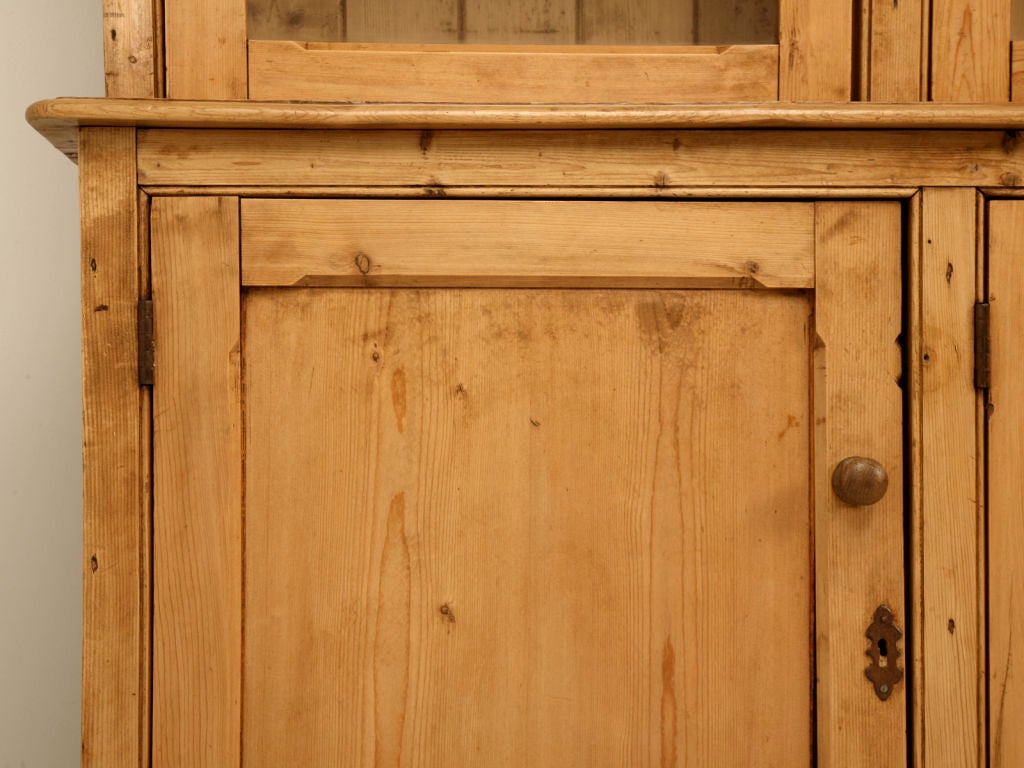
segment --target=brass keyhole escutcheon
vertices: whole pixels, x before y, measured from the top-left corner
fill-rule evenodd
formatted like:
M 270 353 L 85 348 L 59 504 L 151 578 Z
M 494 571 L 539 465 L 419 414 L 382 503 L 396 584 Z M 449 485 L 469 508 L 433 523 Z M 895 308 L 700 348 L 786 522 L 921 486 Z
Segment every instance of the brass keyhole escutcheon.
M 860 507 L 873 505 L 883 498 L 888 488 L 888 478 L 885 468 L 878 462 L 872 459 L 854 456 L 842 460 L 835 468 L 832 478 L 833 489 L 838 497 L 847 505 Z

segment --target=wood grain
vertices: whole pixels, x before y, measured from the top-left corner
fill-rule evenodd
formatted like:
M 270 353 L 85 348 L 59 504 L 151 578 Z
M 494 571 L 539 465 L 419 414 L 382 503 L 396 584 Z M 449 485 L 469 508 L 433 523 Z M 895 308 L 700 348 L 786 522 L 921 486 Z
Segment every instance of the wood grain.
M 1020 437 L 1024 428 L 1024 396 L 1019 361 L 1020 318 L 1024 316 L 1024 284 L 1020 272 L 1020 245 L 1024 232 L 1024 202 L 996 200 L 989 202 L 989 295 L 992 317 L 992 386 L 990 392 L 991 412 L 988 422 L 988 454 L 989 656 L 990 662 L 989 677 L 990 755 L 992 768 L 1009 768 L 1024 762 L 1024 734 L 1018 725 L 1024 718 L 1024 676 L 1020 670 L 1024 654 L 1024 570 L 1019 549 L 1024 537 L 1024 479 L 1021 472 L 1024 456 Z
M 1018 102 L 1024 101 L 1024 41 L 1014 41 L 1011 45 L 1011 101 Z M 1022 9 L 1024 13 L 1024 4 L 1018 4 Z
M 1010 9 L 1011 0 L 932 0 L 932 25 L 931 100 L 938 102 L 1006 103 L 1009 99 Z
M 781 101 L 843 102 L 851 100 L 853 60 L 852 52 L 853 30 L 853 5 L 847 0 L 817 0 L 813 3 L 802 0 L 779 0 L 779 97 Z
M 152 253 L 156 372 L 153 394 L 154 498 L 154 545 L 153 768 L 201 767 L 228 768 L 239 765 L 242 590 L 241 586 L 242 450 L 240 387 L 240 334 L 238 216 L 238 198 L 155 198 L 152 207 Z
M 910 370 L 912 392 L 917 394 L 920 475 L 913 518 L 914 542 L 920 558 L 921 644 L 921 758 L 929 767 L 976 764 L 979 748 L 979 656 L 984 630 L 984 616 L 978 598 L 979 527 L 982 521 L 977 494 L 978 457 L 972 436 L 976 429 L 973 360 L 973 309 L 975 297 L 976 190 L 968 189 L 925 189 L 922 194 L 920 336 Z
M 457 43 L 464 39 L 465 9 L 460 17 L 460 0 L 345 0 L 345 34 L 335 40 L 375 43 Z
M 176 0 L 165 3 L 166 90 L 169 99 L 244 99 L 248 97 L 246 63 L 246 13 L 245 0 Z
M 423 186 L 442 196 L 450 186 L 509 186 L 648 187 L 653 190 L 682 186 L 825 186 L 1019 186 L 1024 184 L 1024 144 L 1005 132 L 821 131 L 439 131 L 430 133 L 407 131 L 228 131 L 142 130 L 139 134 L 139 172 L 141 183 L 153 185 L 242 185 Z
M 162 76 L 159 70 L 161 40 L 156 34 L 157 18 L 152 0 L 103 0 L 104 34 L 104 60 L 106 93 L 107 97 L 136 98 L 156 98 L 163 96 L 161 84 Z
M 248 39 L 319 41 L 335 41 L 343 39 L 345 24 L 344 6 L 351 4 L 351 0 L 344 2 L 337 0 L 246 0 L 247 20 L 247 35 Z
M 922 38 L 924 26 L 924 0 L 871 0 L 863 5 L 870 11 L 870 18 L 866 37 L 869 67 L 866 80 L 867 90 L 864 98 L 873 102 L 914 102 L 921 100 L 922 63 L 925 52 Z
M 746 102 L 775 100 L 778 92 L 778 47 L 768 46 L 620 48 L 617 52 L 593 52 L 576 47 L 557 50 L 550 46 L 524 47 L 510 50 L 444 46 L 411 50 L 394 46 L 378 48 L 360 44 L 306 44 L 272 41 L 249 41 L 249 95 L 256 100 L 470 102 L 509 103 L 587 103 Z
M 246 286 L 330 285 L 489 286 L 728 287 L 809 288 L 814 285 L 814 204 L 503 201 L 299 200 L 252 199 L 242 203 L 242 282 Z
M 589 44 L 625 45 L 629 44 L 650 45 L 691 45 L 698 42 L 695 35 L 695 13 L 698 0 L 586 0 L 578 4 L 579 14 L 574 36 L 575 42 Z
M 366 129 L 387 130 L 484 129 L 682 129 L 753 128 L 913 130 L 1024 130 L 1024 110 L 1017 106 L 908 104 L 892 105 L 837 104 L 827 105 L 775 104 L 715 105 L 597 105 L 309 104 L 236 101 L 220 102 L 114 99 L 67 98 L 37 102 L 27 109 L 27 120 L 60 150 L 75 157 L 79 126 L 112 126 L 157 128 Z
M 253 289 L 246 293 L 246 767 L 420 764 L 424 766 L 595 765 L 805 765 L 810 762 L 810 624 L 808 298 L 804 293 L 503 290 Z
M 523 44 L 552 44 L 577 42 L 577 9 L 585 19 L 584 9 L 593 4 L 600 4 L 606 0 L 589 0 L 579 3 L 575 0 L 517 0 L 513 3 L 503 0 L 460 0 L 461 15 L 460 42 L 468 43 Z M 622 35 L 630 37 L 625 42 L 640 41 L 635 35 L 638 31 L 628 15 L 624 14 L 615 19 L 623 26 Z M 637 0 L 641 6 L 639 16 L 661 7 L 658 0 Z M 606 23 L 606 30 L 614 36 L 615 22 Z M 686 0 L 680 5 L 689 5 Z
M 848 767 L 906 764 L 906 680 L 898 684 L 886 702 L 880 701 L 866 677 L 868 641 L 864 635 L 878 606 L 886 605 L 894 612 L 897 625 L 905 629 L 903 552 L 902 397 L 898 382 L 901 366 L 897 337 L 901 330 L 901 208 L 894 202 L 830 202 L 817 204 L 815 399 L 816 424 L 814 469 L 815 505 L 818 763 Z M 874 506 L 853 509 L 840 502 L 831 488 L 831 473 L 838 462 L 847 456 L 866 456 L 879 462 L 888 470 L 889 486 L 886 496 Z M 907 649 L 901 641 L 900 656 L 891 660 L 904 669 Z
M 771 44 L 779 41 L 779 0 L 697 0 L 696 5 L 695 37 L 694 42 L 705 45 L 742 44 Z
M 135 172 L 135 135 L 132 129 L 84 128 L 81 139 L 83 398 L 83 563 L 82 768 L 136 768 L 142 759 L 140 746 L 148 705 L 143 694 L 150 650 L 144 642 L 144 625 L 149 621 L 144 609 L 145 517 L 146 469 L 149 459 L 145 443 L 144 396 L 138 384 L 136 322 L 137 301 L 140 295 Z

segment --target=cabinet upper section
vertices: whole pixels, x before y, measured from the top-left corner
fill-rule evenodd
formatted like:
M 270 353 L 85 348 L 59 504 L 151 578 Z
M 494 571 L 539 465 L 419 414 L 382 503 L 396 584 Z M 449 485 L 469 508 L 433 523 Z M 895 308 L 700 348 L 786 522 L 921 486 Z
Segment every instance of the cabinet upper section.
M 646 104 L 783 102 L 918 101 L 1005 103 L 1011 99 L 1011 73 L 1024 72 L 1011 45 L 1011 26 L 1024 32 L 1024 0 L 548 0 L 104 0 L 107 91 L 111 97 L 277 101 L 538 104 Z

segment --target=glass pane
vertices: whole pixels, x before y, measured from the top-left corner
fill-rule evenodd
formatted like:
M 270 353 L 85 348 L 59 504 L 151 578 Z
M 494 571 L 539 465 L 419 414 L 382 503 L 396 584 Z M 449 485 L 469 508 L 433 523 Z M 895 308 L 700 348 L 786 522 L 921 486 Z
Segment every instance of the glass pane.
M 665 45 L 775 43 L 778 37 L 778 0 L 248 0 L 248 35 L 249 39 L 371 43 L 465 43 L 519 45 L 536 44 Z

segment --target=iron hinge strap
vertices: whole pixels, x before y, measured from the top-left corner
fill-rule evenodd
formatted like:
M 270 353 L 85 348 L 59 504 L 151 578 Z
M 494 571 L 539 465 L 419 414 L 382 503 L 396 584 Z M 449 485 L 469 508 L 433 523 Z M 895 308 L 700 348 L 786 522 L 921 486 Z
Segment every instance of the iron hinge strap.
M 154 344 L 153 321 L 153 304 L 152 300 L 141 299 L 138 303 L 138 370 L 140 386 L 153 386 L 154 372 Z
M 975 381 L 976 389 L 988 389 L 991 385 L 991 335 L 990 304 L 986 302 L 977 302 L 974 308 Z

